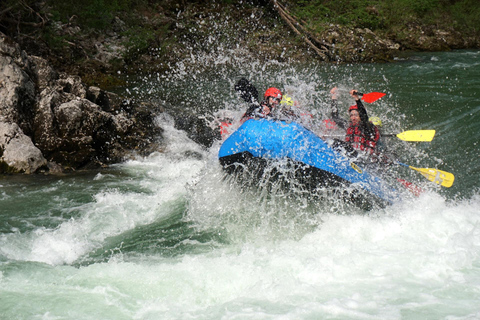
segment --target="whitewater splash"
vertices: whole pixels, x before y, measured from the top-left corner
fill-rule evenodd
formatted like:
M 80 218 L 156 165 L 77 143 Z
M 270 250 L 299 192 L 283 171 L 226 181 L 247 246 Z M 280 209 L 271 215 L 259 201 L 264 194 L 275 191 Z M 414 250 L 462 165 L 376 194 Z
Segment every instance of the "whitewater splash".
M 122 247 L 116 248 L 109 244 L 109 240 L 136 228 L 155 223 L 172 215 L 181 215 L 185 223 L 189 223 L 200 232 L 222 233 L 223 242 L 246 242 L 260 238 L 267 241 L 274 239 L 299 239 L 319 228 L 324 229 L 324 222 L 338 215 L 346 215 L 353 218 L 357 215 L 383 218 L 397 215 L 410 207 L 417 208 L 420 213 L 426 204 L 437 204 L 440 211 L 448 211 L 450 207 L 444 198 L 433 191 L 427 192 L 419 199 L 410 199 L 405 203 L 367 213 L 338 199 L 327 199 L 323 202 L 316 198 L 309 198 L 301 188 L 286 190 L 280 185 L 259 185 L 255 188 L 243 188 L 220 168 L 217 156 L 220 141 L 209 150 L 205 150 L 187 138 L 184 133 L 174 129 L 172 120 L 164 115 L 159 121 L 166 130 L 165 135 L 167 139 L 165 151 L 148 157 L 129 161 L 110 172 L 95 174 L 88 183 L 105 186 L 92 196 L 92 201 L 72 207 L 56 208 L 68 212 L 77 212 L 70 219 L 66 219 L 53 228 L 40 227 L 24 233 L 17 230 L 0 238 L 3 256 L 12 260 L 44 262 L 53 265 L 79 263 L 90 253 L 107 246 L 111 252 L 121 252 Z M 54 186 L 53 190 L 62 191 L 61 186 Z M 107 256 L 114 255 L 106 252 Z
M 392 130 L 436 128 L 438 133 L 432 144 L 409 145 L 395 140 L 389 141 L 407 163 L 420 167 L 435 164 L 441 169 L 452 167 L 457 180 L 451 189 L 441 189 L 411 171 L 408 179 L 426 190 L 423 194 L 385 208 L 366 212 L 339 202 L 314 202 L 293 192 L 273 188 L 242 189 L 227 178 L 217 162 L 219 142 L 207 149 L 193 142 L 174 127 L 171 119 L 165 117 L 158 120 L 165 130 L 165 149 L 148 157 L 131 160 L 100 173 L 42 178 L 31 181 L 6 177 L 0 184 L 1 207 L 0 266 L 0 314 L 6 318 L 77 319 L 178 319 L 189 318 L 212 319 L 246 318 L 319 319 L 329 318 L 354 319 L 479 319 L 480 281 L 480 198 L 476 176 L 478 148 L 472 139 L 478 136 L 478 105 L 475 94 L 468 96 L 458 93 L 468 86 L 445 84 L 446 76 L 424 75 L 424 70 L 392 65 L 363 65 L 354 67 L 342 66 L 296 69 L 286 66 L 272 76 L 268 68 L 248 69 L 257 86 L 283 85 L 306 105 L 310 103 L 320 119 L 328 113 L 328 89 L 339 82 L 346 88 L 372 88 L 389 93 L 386 98 L 370 108 L 372 115 L 381 115 L 386 127 Z M 245 109 L 232 89 L 237 75 L 220 68 L 219 75 L 229 80 L 215 82 L 215 91 L 203 90 L 206 82 L 197 74 L 198 84 L 187 74 L 179 75 L 181 85 L 192 85 L 187 97 L 194 109 L 202 91 L 208 101 L 217 101 L 216 107 L 239 114 Z M 420 84 L 464 97 L 448 99 L 453 108 L 437 108 L 430 95 L 422 100 Z M 477 71 L 468 77 L 456 77 L 457 81 L 468 79 L 470 88 L 477 88 Z M 427 69 L 435 72 L 452 70 L 447 62 L 442 68 Z M 431 63 L 444 63 L 445 57 L 439 54 Z M 201 115 L 214 119 L 215 109 Z
M 85 184 L 104 184 L 88 203 L 72 207 L 64 206 L 58 210 L 77 211 L 76 218 L 63 221 L 54 228 L 37 228 L 27 232 L 16 230 L 1 235 L 0 296 L 5 306 L 13 305 L 12 289 L 28 298 L 29 305 L 15 303 L 29 312 L 46 318 L 54 318 L 66 313 L 75 318 L 86 318 L 90 309 L 100 318 L 136 319 L 159 318 L 219 318 L 238 317 L 266 319 L 281 315 L 286 319 L 334 317 L 376 319 L 424 318 L 425 313 L 435 318 L 454 313 L 461 318 L 478 317 L 477 301 L 480 297 L 477 283 L 480 261 L 480 195 L 475 195 L 469 199 L 450 201 L 433 190 L 402 203 L 366 213 L 339 203 L 329 206 L 293 197 L 287 192 L 259 193 L 241 190 L 225 176 L 217 161 L 218 144 L 207 151 L 191 141 L 163 119 L 167 139 L 171 142 L 164 152 L 122 164 L 115 170 L 94 175 Z M 2 309 L 3 314 L 13 317 L 12 308 Z M 47 305 L 41 296 L 55 297 Z M 66 309 L 74 300 L 76 307 Z

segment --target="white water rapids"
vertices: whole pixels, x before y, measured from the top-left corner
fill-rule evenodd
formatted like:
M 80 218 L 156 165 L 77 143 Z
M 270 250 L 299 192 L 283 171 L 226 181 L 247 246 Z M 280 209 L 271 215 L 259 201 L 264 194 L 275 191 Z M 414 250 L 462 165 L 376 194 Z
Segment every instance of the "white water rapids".
M 388 129 L 437 129 L 437 135 L 431 144 L 411 144 L 395 142 L 407 162 L 417 166 L 430 166 L 452 172 L 457 176 L 454 186 L 448 190 L 433 186 L 415 172 L 403 171 L 407 177 L 427 190 L 422 194 L 384 209 L 365 212 L 339 204 L 334 207 L 277 194 L 257 193 L 241 190 L 225 178 L 216 158 L 220 141 L 206 149 L 187 138 L 185 132 L 175 129 L 169 117 L 158 119 L 165 131 L 165 149 L 148 157 L 131 160 L 104 171 L 60 177 L 1 177 L 0 185 L 0 319 L 339 319 L 480 319 L 480 209 L 478 151 L 480 99 L 478 95 L 478 51 L 434 55 L 436 59 L 428 59 L 378 66 L 369 65 L 354 69 L 331 69 L 327 77 L 320 68 L 303 80 L 300 68 L 298 77 L 285 77 L 282 71 L 272 77 L 279 83 L 283 79 L 305 100 L 323 97 L 334 82 L 328 78 L 338 70 L 347 88 L 360 85 L 345 75 L 348 70 L 369 75 L 368 89 L 388 92 L 390 96 L 368 109 L 382 118 Z M 232 106 L 235 96 L 221 107 L 238 113 L 244 106 Z M 316 101 L 316 115 L 323 116 L 325 103 Z M 447 71 L 454 83 L 445 84 Z M 219 93 L 213 92 L 207 99 L 215 100 Z M 428 88 L 435 88 L 439 94 L 430 95 Z M 466 76 L 451 75 L 459 70 Z M 257 84 L 266 80 L 258 75 Z M 420 82 L 428 87 L 415 86 Z

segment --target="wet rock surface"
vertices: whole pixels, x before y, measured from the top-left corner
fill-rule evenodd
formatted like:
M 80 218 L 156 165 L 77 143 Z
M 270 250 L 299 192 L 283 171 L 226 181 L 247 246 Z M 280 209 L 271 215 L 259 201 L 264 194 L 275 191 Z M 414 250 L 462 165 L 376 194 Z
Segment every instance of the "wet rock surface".
M 121 161 L 134 154 L 146 155 L 160 148 L 162 129 L 155 124 L 155 115 L 163 111 L 162 107 L 144 103 L 126 100 L 115 94 L 96 87 L 86 86 L 79 77 L 57 72 L 51 68 L 45 59 L 27 55 L 18 45 L 5 35 L 0 33 L 0 173 L 27 173 L 72 170 L 97 167 Z

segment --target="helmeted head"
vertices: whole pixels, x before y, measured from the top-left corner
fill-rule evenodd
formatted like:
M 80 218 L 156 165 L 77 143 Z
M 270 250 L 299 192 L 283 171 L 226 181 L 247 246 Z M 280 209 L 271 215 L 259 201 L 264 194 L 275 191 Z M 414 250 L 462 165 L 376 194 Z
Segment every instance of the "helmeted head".
M 373 117 L 369 118 L 369 121 L 374 124 L 374 125 L 378 127 L 382 127 L 382 122 L 380 118 L 378 117 Z
M 278 106 L 278 105 L 282 99 L 282 92 L 278 89 L 274 87 L 271 87 L 266 90 L 264 95 L 264 99 L 269 107 L 272 108 Z
M 349 111 L 350 121 L 355 125 L 359 123 L 360 123 L 361 119 L 359 114 L 357 105 L 352 105 L 351 107 L 350 105 Z
M 279 103 L 282 98 L 282 92 L 278 89 L 274 87 L 270 87 L 265 91 L 264 98 L 266 100 L 270 97 L 272 97 L 276 99 L 279 99 Z

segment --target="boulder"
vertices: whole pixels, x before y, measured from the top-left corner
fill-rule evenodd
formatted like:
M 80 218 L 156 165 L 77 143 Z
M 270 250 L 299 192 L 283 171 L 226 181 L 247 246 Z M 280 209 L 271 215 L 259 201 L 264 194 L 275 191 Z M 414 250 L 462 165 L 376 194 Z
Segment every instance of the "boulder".
M 31 76 L 30 67 L 30 63 L 25 53 L 19 49 L 18 45 L 10 41 L 0 33 L 0 114 L 4 117 L 5 121 L 18 124 L 27 135 L 31 133 L 31 126 L 33 118 L 35 101 L 35 79 Z
M 18 125 L 14 123 L 10 123 L 0 120 L 0 171 L 12 173 L 25 173 L 30 174 L 47 165 L 47 160 L 43 157 L 42 153 L 33 143 L 30 137 L 26 136 Z
M 56 72 L 43 58 L 26 55 L 17 45 L 0 32 L 0 172 L 13 172 L 32 173 L 39 170 L 59 172 L 65 169 L 73 170 L 96 167 L 121 161 L 133 154 L 145 155 L 158 150 L 162 131 L 154 122 L 156 114 L 164 110 L 160 107 L 143 103 L 128 101 L 115 94 L 104 91 L 97 87 L 87 87 L 79 77 Z

